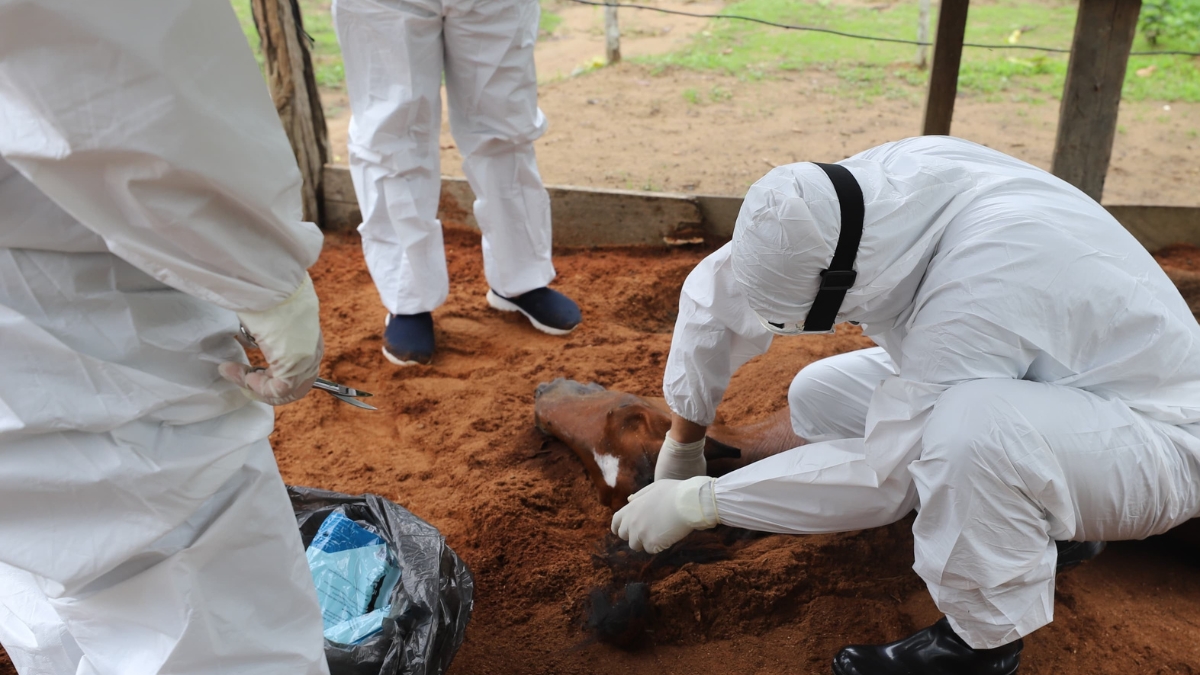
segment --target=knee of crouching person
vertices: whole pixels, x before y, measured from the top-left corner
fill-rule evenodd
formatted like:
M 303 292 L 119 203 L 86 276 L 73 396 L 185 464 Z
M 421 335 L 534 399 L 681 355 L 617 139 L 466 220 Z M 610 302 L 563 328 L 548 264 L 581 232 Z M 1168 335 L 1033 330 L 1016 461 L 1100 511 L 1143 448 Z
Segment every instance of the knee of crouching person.
M 921 460 L 926 461 L 944 461 L 960 469 L 989 466 L 998 461 L 1007 462 L 1004 458 L 1014 427 L 1012 417 L 1014 411 L 1006 403 L 1006 392 L 1011 380 L 980 379 L 954 385 L 941 394 L 934 406 L 924 428 Z
M 846 437 L 848 433 L 834 421 L 838 414 L 839 398 L 841 394 L 829 382 L 837 373 L 828 365 L 819 361 L 807 366 L 796 375 L 789 386 L 788 401 L 792 428 L 796 435 L 810 442 L 815 442 Z

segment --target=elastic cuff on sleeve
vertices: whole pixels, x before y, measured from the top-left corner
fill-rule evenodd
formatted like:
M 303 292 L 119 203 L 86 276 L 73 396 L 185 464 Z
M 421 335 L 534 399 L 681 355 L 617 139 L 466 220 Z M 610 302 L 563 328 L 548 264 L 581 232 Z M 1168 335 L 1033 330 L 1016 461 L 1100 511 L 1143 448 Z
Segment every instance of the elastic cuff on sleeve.
M 720 524 L 720 520 L 715 497 L 715 478 L 711 478 L 702 484 L 698 494 L 698 498 L 702 512 L 706 522 L 711 523 L 710 528 Z
M 301 281 L 293 293 L 277 305 L 268 309 L 260 311 L 247 310 L 238 312 L 238 316 L 242 318 L 244 323 L 247 318 L 252 322 L 256 322 L 261 318 L 265 319 L 277 315 L 282 312 L 288 312 L 293 305 L 306 306 L 316 302 L 315 288 L 309 274 L 305 272 Z
M 684 481 L 678 486 L 676 496 L 676 508 L 679 514 L 689 526 L 695 529 L 708 529 L 720 524 L 715 501 L 712 485 L 715 479 L 707 476 L 697 476 Z

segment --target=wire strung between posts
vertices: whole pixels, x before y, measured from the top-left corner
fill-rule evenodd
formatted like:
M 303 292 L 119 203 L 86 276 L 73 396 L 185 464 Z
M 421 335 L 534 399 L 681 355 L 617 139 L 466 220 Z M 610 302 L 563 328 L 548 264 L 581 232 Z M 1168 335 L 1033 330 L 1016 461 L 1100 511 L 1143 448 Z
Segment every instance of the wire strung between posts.
M 703 14 L 630 3 L 602 2 L 594 0 L 569 0 L 579 4 L 595 6 L 651 10 L 662 13 L 699 18 L 718 19 L 733 19 L 757 23 L 782 29 L 825 33 L 855 39 L 919 46 L 932 46 L 934 43 L 908 39 L 863 35 L 826 28 L 786 24 L 758 18 L 731 14 Z M 985 44 L 963 42 L 964 47 L 991 49 L 1017 49 L 1068 54 L 1072 50 L 1068 49 L 1028 45 L 1006 44 Z M 1200 52 L 1192 52 L 1177 50 L 1163 51 L 1131 51 L 1130 56 L 1167 55 L 1179 55 L 1200 57 Z

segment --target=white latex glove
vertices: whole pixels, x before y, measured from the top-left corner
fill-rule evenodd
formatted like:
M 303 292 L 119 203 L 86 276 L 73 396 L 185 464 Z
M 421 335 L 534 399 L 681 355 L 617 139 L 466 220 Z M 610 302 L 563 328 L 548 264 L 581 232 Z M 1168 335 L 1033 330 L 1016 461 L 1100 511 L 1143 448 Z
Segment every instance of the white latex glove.
M 655 482 L 629 497 L 629 504 L 614 514 L 611 528 L 614 534 L 628 541 L 631 549 L 657 553 L 663 551 L 696 529 L 708 529 L 719 524 L 713 487 L 715 479 L 707 476 L 697 476 L 684 481 L 669 479 Z
M 655 481 L 667 479 L 676 480 L 683 480 L 697 476 L 703 476 L 706 472 L 706 461 L 704 457 L 705 438 L 693 443 L 681 443 L 666 435 L 656 462 L 654 475 Z
M 219 372 L 222 377 L 240 386 L 252 398 L 274 406 L 289 403 L 302 398 L 311 388 L 316 378 L 323 353 L 323 341 L 319 323 L 318 302 L 310 277 L 306 274 L 302 283 L 292 295 L 278 306 L 261 312 L 239 312 L 238 317 L 257 343 L 269 366 L 264 370 L 257 370 L 246 364 L 228 361 L 219 365 Z

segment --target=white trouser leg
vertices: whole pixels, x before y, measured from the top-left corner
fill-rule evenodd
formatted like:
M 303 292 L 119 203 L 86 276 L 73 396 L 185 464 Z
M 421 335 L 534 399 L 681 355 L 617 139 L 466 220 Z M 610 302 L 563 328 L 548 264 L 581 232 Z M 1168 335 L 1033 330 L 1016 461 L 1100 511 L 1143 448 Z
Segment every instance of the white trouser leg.
M 922 503 L 915 525 L 916 569 L 957 633 L 974 648 L 993 648 L 1013 641 L 1052 621 L 1056 540 L 1112 540 L 1137 539 L 1160 533 L 1196 515 L 1200 505 L 1200 442 L 1182 429 L 1153 421 L 1123 405 L 1081 390 L 1018 380 L 978 380 L 952 387 L 940 397 L 926 425 L 921 459 L 909 466 Z
M 402 3 L 386 3 L 375 0 L 335 0 L 333 7 L 334 22 L 342 52 L 352 115 L 349 137 L 349 156 L 351 173 L 363 217 L 361 232 L 365 259 L 385 307 L 393 314 L 412 314 L 431 311 L 443 303 L 449 291 L 441 225 L 437 218 L 440 184 L 439 132 L 441 123 L 440 94 L 443 57 L 441 2 L 420 0 Z
M 879 382 L 895 374 L 893 363 L 882 348 L 872 348 L 830 357 L 810 364 L 795 377 L 789 390 L 789 404 L 794 432 L 811 443 L 770 457 L 719 478 L 714 487 L 719 517 L 724 524 L 756 530 L 800 534 L 854 530 L 891 524 L 911 511 L 917 496 L 906 471 L 880 477 L 867 460 L 864 438 L 868 405 Z
M 868 405 L 874 391 L 885 378 L 897 375 L 894 363 L 883 348 L 877 347 L 837 355 L 819 360 L 803 368 L 792 381 L 788 395 L 793 432 L 810 443 L 829 440 L 864 437 Z
M 296 524 L 268 442 L 262 436 L 271 420 L 255 405 L 207 422 L 175 427 L 137 421 L 104 434 L 69 432 L 42 435 L 9 443 L 0 451 L 0 494 L 5 494 L 5 516 L 0 525 L 0 562 L 27 574 L 45 597 L 38 602 L 29 586 L 4 591 L 3 639 L 14 644 L 18 662 L 41 664 L 31 672 L 58 675 L 196 675 L 223 672 L 245 675 L 327 675 L 320 613 Z M 56 628 L 50 610 L 62 621 Z M 31 629 L 20 635 L 22 623 Z
M 0 563 L 0 641 L 20 675 L 72 675 L 77 672 L 82 653 L 64 623 L 53 608 L 32 574 Z
M 545 132 L 546 119 L 537 106 L 537 88 L 534 57 L 540 10 L 538 0 L 508 0 L 501 2 L 457 0 L 448 4 L 445 23 L 446 80 L 451 129 L 464 159 L 464 172 L 476 196 L 474 212 L 482 232 L 485 272 L 490 287 L 503 296 L 513 297 L 548 284 L 556 276 L 551 260 L 551 223 L 549 199 L 536 165 L 533 142 Z

